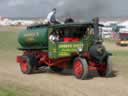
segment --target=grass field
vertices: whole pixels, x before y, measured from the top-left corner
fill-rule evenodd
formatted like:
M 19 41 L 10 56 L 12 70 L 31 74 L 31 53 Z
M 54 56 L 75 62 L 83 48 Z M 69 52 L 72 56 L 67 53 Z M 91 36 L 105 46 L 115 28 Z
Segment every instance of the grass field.
M 16 30 L 13 32 L 0 32 L 0 62 L 6 63 L 4 62 L 10 62 L 12 64 L 11 62 L 16 62 L 16 56 L 22 53 L 18 51 L 17 48 L 19 46 L 17 40 L 18 31 L 17 33 Z M 114 69 L 117 73 L 115 74 L 120 74 L 122 76 L 127 80 L 128 80 L 128 47 L 123 47 L 117 46 L 113 40 L 105 40 L 104 45 L 105 45 L 107 50 L 113 54 L 112 58 L 113 58 Z M 3 81 L 6 83 L 5 84 L 1 83 L 2 82 L 0 78 L 0 95 L 1 96 L 31 96 L 31 92 L 27 90 L 27 89 L 23 87 L 25 86 L 13 86 L 15 85 L 9 83 L 9 84 L 10 85 L 6 84 L 8 82 Z M 9 67 L 13 66 L 11 65 L 7 66 Z M 18 70 L 20 69 L 15 69 Z M 35 78 L 34 79 L 35 81 Z
M 17 55 L 15 54 L 18 54 L 18 50 L 16 48 L 18 47 L 17 38 L 17 33 L 15 32 L 10 33 L 12 32 L 0 32 L 0 54 L 1 52 L 0 56 L 1 60 L 10 60 L 15 59 L 13 58 Z

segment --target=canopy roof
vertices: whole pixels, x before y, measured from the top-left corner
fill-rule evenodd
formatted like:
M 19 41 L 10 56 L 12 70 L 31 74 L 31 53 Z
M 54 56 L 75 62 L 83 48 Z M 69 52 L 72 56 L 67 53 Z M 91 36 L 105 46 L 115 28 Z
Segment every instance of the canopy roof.
M 70 27 L 85 27 L 92 26 L 93 28 L 94 24 L 94 23 L 89 22 L 87 23 L 71 23 L 61 24 L 49 25 L 47 24 L 43 25 L 45 24 L 32 25 L 27 27 L 28 29 L 35 28 L 49 27 L 59 28 Z M 99 24 L 99 26 L 103 27 L 102 26 L 104 25 Z

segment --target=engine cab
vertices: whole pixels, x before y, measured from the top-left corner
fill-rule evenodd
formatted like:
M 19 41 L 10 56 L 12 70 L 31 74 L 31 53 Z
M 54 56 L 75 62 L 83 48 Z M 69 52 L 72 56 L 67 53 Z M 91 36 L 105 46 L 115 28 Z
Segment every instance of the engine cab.
M 49 57 L 52 58 L 58 58 L 62 57 L 71 56 L 71 54 L 76 53 L 79 51 L 77 50 L 86 51 L 87 51 L 89 46 L 93 43 L 94 33 L 94 29 L 92 24 L 90 23 L 86 24 L 68 24 L 64 25 L 52 26 L 48 32 L 49 36 L 48 34 L 49 42 Z M 84 47 L 85 46 L 87 47 Z

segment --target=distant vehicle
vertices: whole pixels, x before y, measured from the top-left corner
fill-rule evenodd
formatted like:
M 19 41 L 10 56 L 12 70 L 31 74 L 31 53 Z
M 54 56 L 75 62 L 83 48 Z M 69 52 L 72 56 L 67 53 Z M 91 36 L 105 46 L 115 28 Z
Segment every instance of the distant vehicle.
M 116 43 L 121 46 L 127 46 L 128 44 L 128 33 L 116 33 L 118 34 L 117 37 L 118 35 Z
M 70 23 L 65 24 L 47 25 L 37 25 L 28 27 L 27 29 L 21 32 L 20 33 L 18 38 L 19 44 L 22 46 L 18 49 L 24 52 L 21 56 L 17 56 L 17 62 L 21 64 L 20 65 L 21 71 L 25 74 L 30 74 L 34 73 L 34 71 L 39 69 L 40 67 L 45 66 L 50 68 L 55 72 L 60 72 L 64 70 L 65 69 L 73 69 L 73 72 L 77 79 L 86 79 L 90 71 L 94 70 L 98 71 L 99 75 L 102 76 L 109 76 L 112 74 L 111 53 L 107 52 L 105 48 L 102 43 L 103 41 L 99 34 L 99 26 L 103 26 L 98 23 L 98 19 L 94 19 L 93 22 L 80 24 Z

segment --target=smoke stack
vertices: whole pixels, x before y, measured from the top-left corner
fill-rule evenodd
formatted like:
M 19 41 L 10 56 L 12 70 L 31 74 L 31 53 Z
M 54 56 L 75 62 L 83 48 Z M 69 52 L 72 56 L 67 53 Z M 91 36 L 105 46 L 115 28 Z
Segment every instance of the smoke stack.
M 100 18 L 96 17 L 93 19 L 94 27 L 95 38 L 98 39 L 99 35 L 99 19 Z

